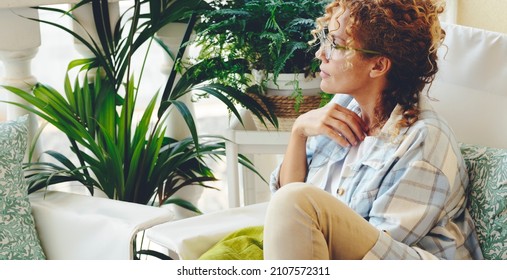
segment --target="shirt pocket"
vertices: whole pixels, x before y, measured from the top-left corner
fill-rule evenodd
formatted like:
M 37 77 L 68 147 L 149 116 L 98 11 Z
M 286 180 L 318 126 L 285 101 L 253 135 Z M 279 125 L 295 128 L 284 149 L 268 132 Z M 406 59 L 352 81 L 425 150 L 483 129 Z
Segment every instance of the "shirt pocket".
M 310 162 L 308 166 L 307 182 L 311 179 L 315 177 L 315 176 L 321 169 L 326 167 L 327 163 L 329 162 L 329 158 L 325 156 L 319 155 L 315 155 Z
M 335 162 L 343 159 L 347 152 L 344 148 L 340 147 L 335 143 L 334 143 L 329 139 L 325 139 L 325 142 L 317 146 L 314 151 L 308 164 L 308 171 L 307 178 L 311 178 L 322 168 L 326 168 L 329 162 Z
M 363 217 L 368 217 L 373 204 L 377 196 L 383 175 L 382 174 L 382 169 L 386 163 L 375 160 L 367 160 L 360 163 L 359 169 L 354 176 L 355 180 L 354 184 L 357 186 L 350 200 L 350 207 Z

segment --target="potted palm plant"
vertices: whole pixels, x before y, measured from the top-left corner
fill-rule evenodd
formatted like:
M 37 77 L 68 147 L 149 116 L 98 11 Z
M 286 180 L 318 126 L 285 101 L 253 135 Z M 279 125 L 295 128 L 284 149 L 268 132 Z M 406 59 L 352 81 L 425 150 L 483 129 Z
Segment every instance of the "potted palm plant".
M 49 85 L 38 83 L 28 92 L 12 87 L 4 87 L 29 103 L 31 107 L 18 103 L 10 103 L 24 108 L 42 118 L 65 134 L 70 143 L 70 149 L 75 158 L 69 158 L 55 151 L 45 151 L 51 160 L 36 159 L 25 165 L 30 193 L 57 183 L 78 181 L 93 194 L 95 189 L 100 189 L 111 198 L 137 203 L 162 205 L 168 203 L 176 203 L 188 209 L 199 211 L 196 207 L 184 201 L 170 198 L 175 192 L 189 185 L 208 187 L 207 183 L 216 179 L 212 171 L 203 160 L 207 157 L 216 158 L 224 154 L 224 138 L 217 136 L 204 136 L 198 134 L 193 118 L 184 102 L 179 99 L 195 91 L 216 96 L 226 104 L 233 113 L 241 117 L 232 102 L 243 104 L 261 116 L 271 118 L 268 112 L 253 99 L 241 93 L 235 88 L 211 82 L 213 76 L 209 74 L 203 76 L 198 73 L 199 65 L 185 69 L 180 64 L 188 36 L 199 14 L 210 9 L 206 1 L 166 0 L 133 0 L 131 6 L 122 14 L 116 23 L 111 21 L 107 0 L 82 0 L 69 11 L 46 7 L 37 7 L 70 18 L 79 26 L 79 20 L 72 16 L 72 11 L 90 4 L 94 16 L 96 36 L 91 36 L 89 30 L 82 35 L 58 23 L 35 19 L 65 30 L 88 49 L 93 56 L 70 61 L 64 83 L 64 93 L 59 92 Z M 161 86 L 161 94 L 139 92 L 139 85 L 145 65 L 138 69 L 132 69 L 130 63 L 142 44 L 150 44 L 156 40 L 156 33 L 169 23 L 182 20 L 188 21 L 188 27 L 179 50 L 172 50 L 175 62 L 166 84 Z M 176 139 L 166 136 L 166 119 L 169 108 L 175 108 L 183 117 L 192 136 L 184 139 Z M 144 111 L 137 124 L 134 120 L 134 111 L 138 94 L 152 94 L 153 98 Z M 240 162 L 249 168 L 254 169 L 247 159 L 241 157 Z
M 200 58 L 219 57 L 225 61 L 241 58 L 247 60 L 250 71 L 244 75 L 224 76 L 225 83 L 238 85 L 243 90 L 258 97 L 267 103 L 269 108 L 275 110 L 280 126 L 284 116 L 291 119 L 301 113 L 320 105 L 328 100 L 327 96 L 320 91 L 320 78 L 316 74 L 319 68 L 319 61 L 314 58 L 318 45 L 308 44 L 313 38 L 311 32 L 315 27 L 315 19 L 322 15 L 328 0 L 315 1 L 309 0 L 235 0 L 233 1 L 221 1 L 216 5 L 214 10 L 203 15 L 204 19 L 196 25 L 197 38 L 195 43 L 202 47 Z

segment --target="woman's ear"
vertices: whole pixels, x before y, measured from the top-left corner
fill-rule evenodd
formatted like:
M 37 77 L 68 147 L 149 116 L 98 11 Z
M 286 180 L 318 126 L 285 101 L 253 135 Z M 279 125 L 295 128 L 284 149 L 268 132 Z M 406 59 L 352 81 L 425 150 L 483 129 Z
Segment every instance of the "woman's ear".
M 373 65 L 370 72 L 370 77 L 374 78 L 386 75 L 389 71 L 391 67 L 391 60 L 388 58 L 384 56 L 379 56 L 372 59 Z

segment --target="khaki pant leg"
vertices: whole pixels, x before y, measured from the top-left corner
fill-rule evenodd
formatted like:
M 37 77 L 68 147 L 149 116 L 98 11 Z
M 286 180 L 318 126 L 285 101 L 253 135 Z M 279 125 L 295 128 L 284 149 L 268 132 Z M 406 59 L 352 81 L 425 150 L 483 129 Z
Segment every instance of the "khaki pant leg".
M 378 240 L 379 231 L 346 205 L 328 193 L 311 185 L 303 183 L 292 183 L 283 187 L 275 193 L 268 206 L 264 234 L 264 259 L 362 259 Z

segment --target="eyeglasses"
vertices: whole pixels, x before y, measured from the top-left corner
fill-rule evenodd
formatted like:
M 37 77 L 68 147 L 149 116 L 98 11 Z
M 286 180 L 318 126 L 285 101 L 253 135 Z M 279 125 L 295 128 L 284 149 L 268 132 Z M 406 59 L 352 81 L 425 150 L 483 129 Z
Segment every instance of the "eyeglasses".
M 340 45 L 338 45 L 331 41 L 326 33 L 327 32 L 323 29 L 318 34 L 318 38 L 320 42 L 320 47 L 322 51 L 323 51 L 327 60 L 330 60 L 333 52 L 335 49 L 343 51 L 352 50 L 353 50 L 369 54 L 373 54 L 380 55 L 381 53 L 377 51 L 369 50 L 360 48 L 356 48 Z

